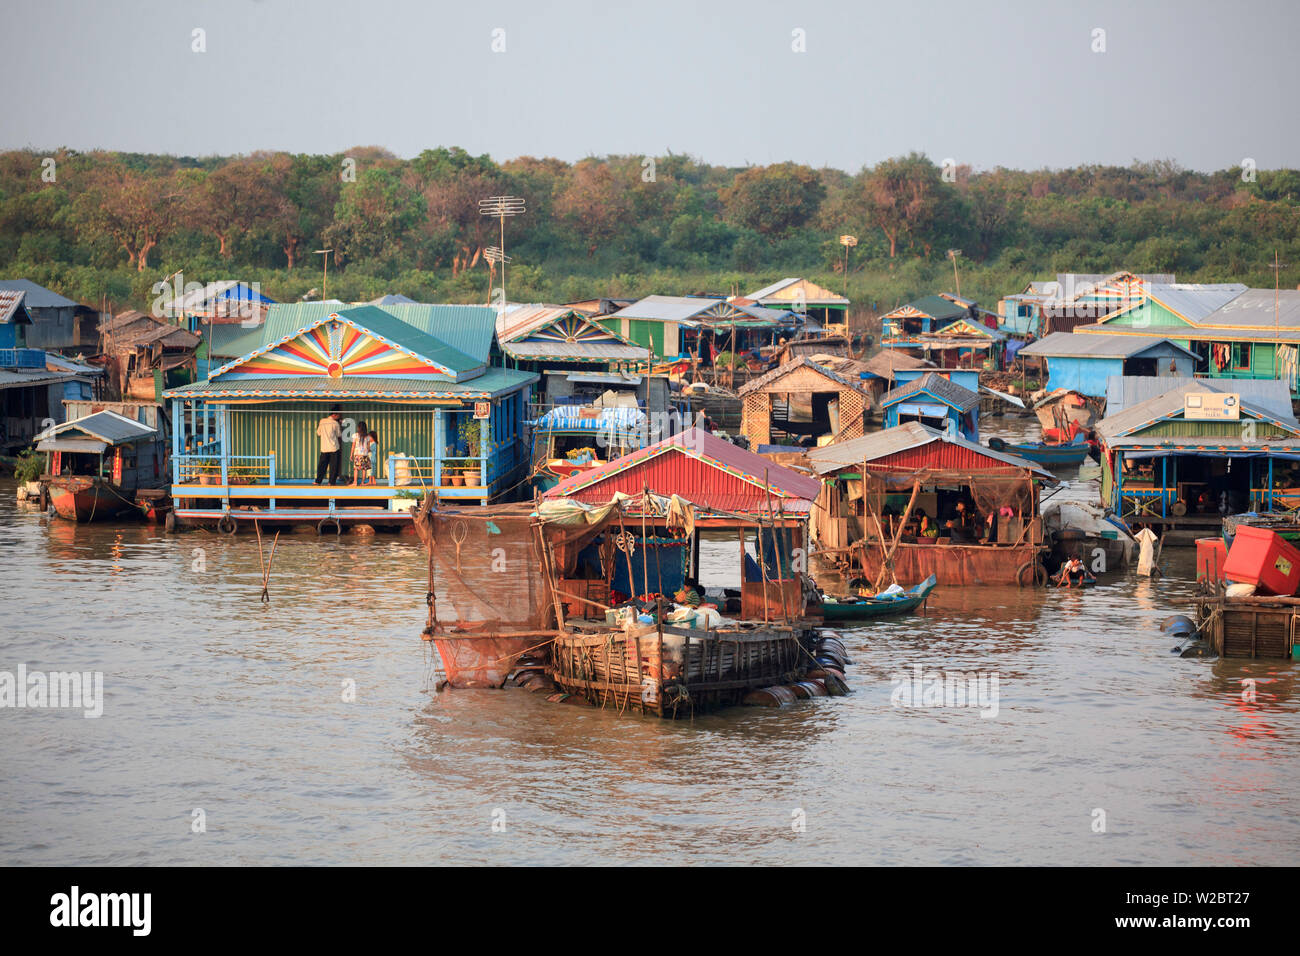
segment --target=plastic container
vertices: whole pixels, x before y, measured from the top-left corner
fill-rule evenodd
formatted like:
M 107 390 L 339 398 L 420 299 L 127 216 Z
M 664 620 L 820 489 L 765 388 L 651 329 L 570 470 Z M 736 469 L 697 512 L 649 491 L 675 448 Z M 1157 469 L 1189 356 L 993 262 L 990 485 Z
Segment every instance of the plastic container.
M 1226 562 L 1228 551 L 1227 546 L 1221 537 L 1196 539 L 1196 577 L 1198 581 L 1202 580 L 1217 581 L 1224 578 L 1223 570 Z
M 1271 530 L 1240 524 L 1222 567 L 1222 577 L 1231 581 L 1256 584 L 1258 593 L 1291 596 L 1300 588 L 1300 551 Z

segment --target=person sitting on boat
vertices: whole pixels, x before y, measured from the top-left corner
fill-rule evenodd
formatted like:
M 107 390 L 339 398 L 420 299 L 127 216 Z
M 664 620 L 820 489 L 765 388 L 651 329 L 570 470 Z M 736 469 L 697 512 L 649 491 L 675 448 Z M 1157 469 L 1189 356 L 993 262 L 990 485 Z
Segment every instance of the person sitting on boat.
M 1057 587 L 1066 587 L 1083 586 L 1086 574 L 1085 566 L 1078 556 L 1072 556 L 1062 566 L 1058 574 Z
M 678 604 L 687 605 L 691 607 L 698 607 L 702 601 L 699 593 L 690 581 L 686 581 L 683 585 L 674 595 L 674 599 Z

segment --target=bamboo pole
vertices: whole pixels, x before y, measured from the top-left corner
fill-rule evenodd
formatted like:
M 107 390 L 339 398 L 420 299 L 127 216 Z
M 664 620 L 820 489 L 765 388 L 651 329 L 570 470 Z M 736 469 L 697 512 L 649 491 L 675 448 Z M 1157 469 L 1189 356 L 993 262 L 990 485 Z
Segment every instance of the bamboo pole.
M 897 577 L 893 570 L 893 557 L 896 551 L 911 513 L 920 488 L 920 479 L 914 481 L 912 493 L 896 534 L 893 540 L 889 551 L 885 556 L 881 571 L 873 586 L 873 593 L 877 592 L 883 584 L 887 572 L 897 584 Z
M 772 505 L 772 498 L 768 476 L 769 470 L 764 468 L 764 483 L 767 508 L 774 549 L 777 559 L 777 568 L 778 572 L 777 585 L 780 595 L 785 624 L 789 625 L 791 621 L 790 611 L 781 575 L 781 565 L 784 561 Z

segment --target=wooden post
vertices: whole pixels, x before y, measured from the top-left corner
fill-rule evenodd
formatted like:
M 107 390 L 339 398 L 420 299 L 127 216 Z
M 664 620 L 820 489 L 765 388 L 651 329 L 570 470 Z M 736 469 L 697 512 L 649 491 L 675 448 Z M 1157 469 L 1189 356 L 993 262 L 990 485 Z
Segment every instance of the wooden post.
M 893 570 L 892 560 L 900 541 L 908 520 L 912 512 L 914 504 L 919 492 L 920 480 L 915 479 L 911 496 L 888 553 L 885 555 L 881 571 L 873 585 L 873 593 L 878 592 L 883 583 L 887 572 L 897 584 L 897 577 Z

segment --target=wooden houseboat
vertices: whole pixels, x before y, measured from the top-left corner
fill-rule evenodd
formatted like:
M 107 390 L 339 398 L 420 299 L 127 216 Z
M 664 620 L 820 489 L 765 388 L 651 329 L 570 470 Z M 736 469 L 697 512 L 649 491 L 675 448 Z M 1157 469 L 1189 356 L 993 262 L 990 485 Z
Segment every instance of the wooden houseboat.
M 839 440 L 855 439 L 864 433 L 866 416 L 874 406 L 869 390 L 861 378 L 848 378 L 807 357 L 801 357 L 775 369 L 741 387 L 738 394 L 744 404 L 741 431 L 753 446 L 772 444 L 774 430 L 789 436 L 814 440 L 821 436 Z
M 980 400 L 979 393 L 958 383 L 937 371 L 927 370 L 889 391 L 880 400 L 886 429 L 910 422 L 916 422 L 960 436 L 971 442 L 978 443 Z
M 345 522 L 390 526 L 410 525 L 410 509 L 431 489 L 446 501 L 485 504 L 511 491 L 526 476 L 527 454 L 523 433 L 530 387 L 539 379 L 535 373 L 489 365 L 498 312 L 487 307 L 420 305 L 336 307 L 315 302 L 314 307 L 270 305 L 259 348 L 214 370 L 207 381 L 166 392 L 173 404 L 172 496 L 181 522 L 212 522 L 232 534 L 241 520 L 312 522 L 321 530 L 339 531 Z M 340 414 L 344 431 L 343 473 L 338 484 L 316 484 L 319 454 L 318 421 L 332 413 Z M 351 483 L 348 439 L 363 421 L 376 435 L 375 467 L 367 483 Z
M 776 466 L 708 434 L 687 432 L 562 483 L 530 509 L 525 505 L 439 509 L 431 495 L 416 511 L 415 526 L 428 548 L 430 607 L 425 637 L 436 645 L 452 687 L 500 687 L 526 673 L 544 671 L 560 690 L 600 706 L 676 718 L 741 701 L 754 690 L 798 684 L 807 694 L 825 695 L 825 672 L 837 662 L 819 656 L 820 598 L 801 571 L 807 517 L 818 482 Z M 698 535 L 707 531 L 737 533 L 743 582 L 734 608 L 676 608 L 663 597 L 699 579 Z M 651 481 L 666 478 L 709 503 L 650 491 Z
M 41 478 L 42 490 L 60 518 L 80 522 L 109 520 L 124 514 L 138 515 L 149 509 L 137 503 L 142 491 L 161 489 L 167 482 L 165 433 L 161 430 L 112 410 L 99 410 L 46 429 L 35 437 L 36 450 L 46 454 L 46 472 Z
M 934 575 L 940 585 L 996 585 L 1044 583 L 1046 572 L 1039 560 L 1045 549 L 1038 507 L 1040 482 L 1053 480 L 1050 473 L 1034 463 L 974 444 L 958 436 L 911 422 L 850 441 L 808 451 L 808 461 L 824 482 L 813 517 L 817 549 L 849 571 L 859 571 L 875 589 L 891 581 L 912 586 Z

